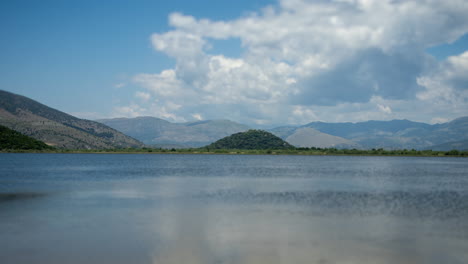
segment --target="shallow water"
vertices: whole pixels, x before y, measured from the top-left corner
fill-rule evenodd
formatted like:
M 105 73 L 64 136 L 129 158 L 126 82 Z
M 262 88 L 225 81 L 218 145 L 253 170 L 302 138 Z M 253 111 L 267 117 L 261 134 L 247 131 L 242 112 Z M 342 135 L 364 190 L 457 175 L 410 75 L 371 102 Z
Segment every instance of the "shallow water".
M 319 264 L 346 263 L 374 264 L 399 263 L 468 263 L 468 160 L 463 158 L 290 156 L 178 155 L 34 154 L 0 154 L 0 263 L 208 263 L 315 263 Z

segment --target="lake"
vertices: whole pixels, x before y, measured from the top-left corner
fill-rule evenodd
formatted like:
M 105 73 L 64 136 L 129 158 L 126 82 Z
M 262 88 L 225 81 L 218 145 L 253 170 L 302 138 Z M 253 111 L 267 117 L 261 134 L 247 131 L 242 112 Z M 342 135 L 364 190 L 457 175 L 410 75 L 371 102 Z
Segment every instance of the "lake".
M 110 263 L 193 264 L 229 263 L 256 264 L 295 263 L 337 264 L 452 263 L 468 263 L 468 158 L 458 158 L 323 156 L 197 155 L 123 154 L 0 154 L 0 260 L 1 264 L 40 263 Z

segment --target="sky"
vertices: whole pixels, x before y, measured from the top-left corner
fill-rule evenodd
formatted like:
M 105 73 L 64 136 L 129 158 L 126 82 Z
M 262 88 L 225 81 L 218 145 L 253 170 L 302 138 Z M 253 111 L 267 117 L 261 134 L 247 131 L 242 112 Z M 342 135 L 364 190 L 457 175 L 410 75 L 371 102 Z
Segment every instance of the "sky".
M 0 6 L 0 89 L 23 95 L 70 114 L 87 119 L 122 117 L 153 116 L 176 122 L 216 119 L 227 119 L 257 127 L 304 124 L 315 121 L 338 122 L 403 119 L 431 123 L 447 122 L 455 118 L 468 115 L 468 0 L 242 0 L 238 1 L 142 0 L 79 0 L 2 0 Z

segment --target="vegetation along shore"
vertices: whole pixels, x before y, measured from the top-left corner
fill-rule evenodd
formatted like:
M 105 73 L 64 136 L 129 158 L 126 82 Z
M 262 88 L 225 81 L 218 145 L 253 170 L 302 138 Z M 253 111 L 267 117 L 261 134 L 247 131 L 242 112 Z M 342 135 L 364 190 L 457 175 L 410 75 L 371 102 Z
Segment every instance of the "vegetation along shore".
M 433 157 L 468 157 L 468 151 L 460 151 L 456 150 L 446 151 L 420 150 L 409 150 L 405 149 L 401 150 L 395 150 L 373 149 L 369 150 L 347 149 L 325 148 L 305 148 L 283 149 L 253 149 L 249 150 L 241 149 L 219 149 L 201 148 L 179 149 L 171 149 L 151 148 L 146 147 L 142 148 L 108 149 L 95 150 L 81 150 L 59 149 L 44 149 L 40 150 L 28 149 L 1 149 L 0 153 L 55 153 L 100 154 L 218 154 L 241 155 L 346 155 L 355 156 L 359 155 L 366 156 L 410 156 Z

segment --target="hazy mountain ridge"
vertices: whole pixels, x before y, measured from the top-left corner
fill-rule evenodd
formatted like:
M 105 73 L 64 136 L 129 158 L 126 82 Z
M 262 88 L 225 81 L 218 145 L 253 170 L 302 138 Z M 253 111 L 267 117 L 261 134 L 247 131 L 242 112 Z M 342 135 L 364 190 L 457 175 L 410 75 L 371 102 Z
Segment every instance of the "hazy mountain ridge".
M 347 139 L 323 133 L 315 129 L 307 127 L 302 127 L 295 130 L 291 135 L 287 136 L 285 140 L 292 145 L 299 147 L 309 147 L 328 148 L 332 147 L 341 148 L 359 148 L 359 145 Z
M 429 149 L 433 146 L 443 147 L 448 145 L 440 145 L 449 142 L 468 140 L 468 117 L 462 117 L 446 123 L 433 125 L 405 120 L 377 121 L 370 121 L 354 123 L 336 123 L 314 122 L 299 126 L 283 126 L 266 130 L 297 147 L 346 148 L 369 149 L 375 148 L 394 149 Z M 198 147 L 207 145 L 217 140 L 235 133 L 247 131 L 250 127 L 227 120 L 208 120 L 183 123 L 174 123 L 154 117 L 138 117 L 136 118 L 121 118 L 98 120 L 98 121 L 140 140 L 145 143 L 157 146 L 186 147 Z M 462 146 L 458 144 L 453 146 Z
M 159 118 L 151 117 L 138 117 L 134 118 L 125 118 L 101 119 L 97 121 L 114 128 L 128 135 L 138 139 L 146 144 L 159 146 L 164 145 L 179 145 L 189 147 L 201 147 L 209 144 L 224 137 L 240 132 L 247 131 L 250 127 L 227 120 L 209 120 L 181 123 L 173 123 Z
M 440 150 L 450 150 L 450 144 L 443 145 L 445 143 L 458 141 L 468 140 L 468 117 L 461 117 L 450 122 L 434 125 L 406 120 L 376 121 L 370 121 L 354 123 L 336 123 L 314 122 L 301 126 L 290 126 L 280 127 L 268 130 L 288 141 L 288 137 L 294 137 L 294 134 L 306 128 L 311 128 L 330 136 L 335 136 L 339 138 L 327 137 L 326 144 L 323 143 L 324 140 L 317 137 L 317 133 L 312 131 L 307 135 L 303 135 L 304 138 L 308 138 L 312 144 L 306 144 L 307 141 L 296 140 L 295 142 L 289 142 L 295 145 L 308 146 L 317 145 L 322 141 L 322 145 L 329 147 L 348 148 L 353 147 L 367 149 L 375 148 L 394 149 L 429 149 L 433 146 Z M 344 144 L 339 143 L 344 140 L 351 141 Z M 462 142 L 452 146 L 463 146 Z
M 42 104 L 31 99 L 23 96 L 0 90 L 0 124 L 23 134 L 44 142 L 55 147 L 73 149 L 105 149 L 114 148 L 143 147 L 142 143 L 109 127 L 97 122 L 81 119 L 75 117 Z
M 449 142 L 437 145 L 431 147 L 431 149 L 437 151 L 441 151 L 454 150 L 454 149 L 462 151 L 468 151 L 468 140 L 463 140 L 461 141 Z

